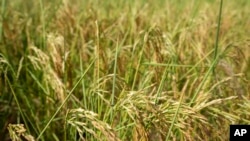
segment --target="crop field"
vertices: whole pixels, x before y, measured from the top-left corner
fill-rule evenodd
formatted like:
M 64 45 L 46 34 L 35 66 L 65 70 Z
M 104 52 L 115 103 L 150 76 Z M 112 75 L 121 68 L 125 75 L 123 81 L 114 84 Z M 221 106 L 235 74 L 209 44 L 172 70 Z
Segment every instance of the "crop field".
M 0 141 L 7 141 L 167 141 L 224 141 L 229 140 L 229 126 L 233 124 L 250 124 L 250 0 L 120 0 L 0 0 Z

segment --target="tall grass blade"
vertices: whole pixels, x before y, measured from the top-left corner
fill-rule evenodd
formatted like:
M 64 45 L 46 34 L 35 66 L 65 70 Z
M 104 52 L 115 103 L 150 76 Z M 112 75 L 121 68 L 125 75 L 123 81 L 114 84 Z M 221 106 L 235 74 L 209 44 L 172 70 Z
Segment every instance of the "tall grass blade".
M 220 1 L 219 13 L 218 18 L 217 29 L 215 42 L 214 53 L 214 61 L 217 61 L 216 59 L 218 55 L 219 38 L 220 30 L 221 22 L 222 14 L 223 0 Z M 213 68 L 213 72 L 215 75 L 215 68 L 217 64 L 217 62 L 216 62 L 215 66 Z
M 72 94 L 73 92 L 80 83 L 84 77 L 95 61 L 95 58 L 90 64 L 88 67 L 77 82 L 71 90 L 65 99 L 62 103 L 58 108 L 51 118 L 50 119 L 49 121 L 41 132 L 37 138 L 37 140 L 41 138 L 43 134 L 46 130 L 50 124 L 55 118 L 56 116 L 68 100 Z

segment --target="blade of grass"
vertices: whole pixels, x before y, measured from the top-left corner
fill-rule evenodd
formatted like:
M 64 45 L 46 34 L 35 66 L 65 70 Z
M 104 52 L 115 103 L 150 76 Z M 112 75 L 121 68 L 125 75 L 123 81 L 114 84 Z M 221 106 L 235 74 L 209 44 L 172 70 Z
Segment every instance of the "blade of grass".
M 198 94 L 202 88 L 205 83 L 205 82 L 210 74 L 211 73 L 215 74 L 215 72 L 214 71 L 218 61 L 219 57 L 218 52 L 217 54 L 218 50 L 219 36 L 220 28 L 220 24 L 222 12 L 222 8 L 223 0 L 221 0 L 219 9 L 218 24 L 216 38 L 214 52 L 214 58 L 210 68 L 209 69 L 205 75 L 205 76 L 201 83 L 198 87 L 196 91 L 189 104 L 191 107 L 196 98 Z
M 114 105 L 115 90 L 116 84 L 116 75 L 117 61 L 119 47 L 118 42 L 117 40 L 116 50 L 115 57 L 114 67 L 113 74 L 112 90 L 111 103 L 112 108 Z M 112 111 L 111 113 L 111 119 L 112 117 Z
M 148 62 L 150 63 L 142 63 L 145 65 L 159 66 L 173 67 L 179 67 L 192 68 L 192 67 L 197 68 L 206 68 L 204 67 L 200 67 L 196 65 L 189 65 L 175 64 L 170 64 L 156 63 L 152 63 Z
M 163 74 L 162 78 L 160 82 L 160 85 L 157 91 L 155 101 L 154 101 L 156 105 L 158 102 L 158 98 L 162 92 L 163 86 L 163 85 L 165 82 L 167 74 L 168 68 L 169 67 L 166 67 Z
M 144 37 L 143 42 L 143 44 L 139 54 L 139 61 L 136 67 L 136 68 L 133 81 L 132 88 L 131 90 L 133 91 L 135 86 L 136 81 L 138 73 L 141 63 L 143 54 L 144 48 L 146 45 L 147 39 L 148 41 L 148 36 L 149 32 L 147 32 Z
M 24 115 L 29 123 L 30 123 L 32 129 L 36 134 L 40 134 L 39 133 L 41 130 L 38 124 L 38 122 L 32 122 L 32 118 L 35 117 L 35 114 L 33 110 L 30 110 L 31 113 L 30 114 L 28 113 L 24 113 Z M 24 96 L 26 104 L 29 109 L 33 109 L 32 106 L 29 101 L 29 98 L 25 97 Z
M 218 25 L 217 30 L 215 42 L 214 53 L 214 60 L 215 62 L 218 55 L 218 50 L 219 38 L 220 28 L 221 22 L 222 12 L 223 0 L 221 0 L 220 5 L 218 19 L 217 27 Z M 216 63 L 213 68 L 213 74 L 215 74 L 215 69 L 217 62 Z
M 181 95 L 178 106 L 175 112 L 174 117 L 172 121 L 167 135 L 166 140 L 167 141 L 168 141 L 168 140 L 170 136 L 171 131 L 173 127 L 178 114 L 181 106 L 184 95 L 187 87 L 189 83 L 189 80 L 188 80 L 182 90 Z
M 49 121 L 41 132 L 37 138 L 37 140 L 42 137 L 43 134 L 48 127 L 55 118 L 55 117 L 59 112 L 68 100 L 72 94 L 73 92 L 80 83 L 84 77 L 95 61 L 95 59 L 93 59 L 93 60 L 85 71 L 77 82 L 71 90 L 65 99 L 62 103 L 58 108 L 54 114 L 50 119 Z
M 100 73 L 100 55 L 99 57 L 100 53 L 100 43 L 99 39 L 100 41 L 99 37 L 100 39 L 99 34 L 99 28 L 98 21 L 95 21 L 96 31 L 96 43 L 94 51 L 94 54 L 96 57 L 95 70 L 93 74 L 94 74 L 94 82 L 98 84 L 95 85 L 99 86 L 99 81 L 100 75 L 99 77 Z
M 84 79 L 82 82 L 82 87 L 83 95 L 84 105 L 86 109 L 87 107 L 87 100 L 86 93 Z M 81 53 L 79 58 L 80 62 L 80 69 L 82 73 L 83 71 L 83 63 L 81 57 L 82 59 L 81 55 Z
M 18 109 L 25 124 L 26 125 L 28 125 L 28 122 L 27 122 L 21 107 L 20 104 L 20 103 L 17 97 L 15 92 L 14 91 L 12 86 L 8 78 L 6 79 L 11 90 L 11 94 L 12 93 L 16 103 L 18 107 Z M 29 127 L 28 129 L 27 127 L 28 133 L 30 133 Z
M 0 21 L 1 19 L 0 24 L 0 43 L 2 39 L 3 29 L 3 22 L 4 18 L 5 6 L 5 0 L 2 0 L 1 9 L 2 9 L 1 12 L 1 17 Z
M 206 81 L 213 70 L 214 66 L 215 66 L 218 59 L 217 57 L 216 60 L 213 61 L 210 67 L 206 73 L 202 81 L 195 92 L 195 93 L 192 98 L 189 104 L 189 106 L 193 106 L 192 105 L 194 102 L 199 93 Z
M 35 81 L 45 94 L 46 96 L 51 97 L 49 94 L 49 93 L 43 86 L 39 81 L 35 74 L 33 74 L 28 68 L 27 70 L 30 75 Z
M 111 110 L 110 119 L 111 117 L 110 121 L 113 121 L 113 106 L 115 105 L 114 100 L 115 96 L 116 80 L 116 76 L 117 64 L 117 60 L 121 47 L 124 43 L 126 38 L 127 38 L 128 33 L 126 33 L 124 38 L 123 39 L 119 45 L 118 40 L 117 38 L 117 41 L 116 48 L 114 64 L 113 77 L 112 88 L 111 103 Z
M 39 0 L 40 8 L 41 12 L 41 16 L 42 30 L 42 40 L 41 38 L 42 44 L 41 45 L 44 49 L 45 45 L 45 33 L 46 35 L 45 28 L 45 22 L 44 24 L 45 20 L 44 13 L 45 11 L 44 10 L 43 1 L 41 0 Z

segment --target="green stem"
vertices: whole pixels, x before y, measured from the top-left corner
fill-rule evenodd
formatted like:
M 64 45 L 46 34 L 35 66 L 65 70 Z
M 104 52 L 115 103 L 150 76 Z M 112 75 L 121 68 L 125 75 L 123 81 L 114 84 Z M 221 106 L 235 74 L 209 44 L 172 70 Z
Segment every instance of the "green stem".
M 40 137 L 41 139 L 41 137 L 50 124 L 54 119 L 55 117 L 59 112 L 68 100 L 72 94 L 73 92 L 80 83 L 88 71 L 95 61 L 95 59 L 94 59 L 82 75 L 81 77 L 74 86 L 65 99 L 62 103 L 58 108 L 57 110 L 46 125 L 37 138 L 37 141 Z
M 219 37 L 220 30 L 221 20 L 222 10 L 223 0 L 221 0 L 220 5 L 219 13 L 218 20 L 217 26 L 218 24 L 217 30 L 215 42 L 214 53 L 214 60 L 215 62 L 218 55 L 217 51 L 218 52 Z M 214 72 L 217 62 L 216 63 L 213 68 L 213 72 L 215 75 L 215 72 Z

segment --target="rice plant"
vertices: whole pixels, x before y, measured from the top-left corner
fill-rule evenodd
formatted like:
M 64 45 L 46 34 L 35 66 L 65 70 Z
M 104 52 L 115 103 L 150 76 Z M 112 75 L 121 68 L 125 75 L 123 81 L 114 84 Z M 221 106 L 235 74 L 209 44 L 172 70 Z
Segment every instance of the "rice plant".
M 65 141 L 98 141 L 132 141 L 203 140 L 219 140 L 223 141 L 229 139 L 229 124 L 250 124 L 250 104 L 249 100 L 250 82 L 250 34 L 249 26 L 250 2 L 245 0 L 232 1 L 214 0 L 199 1 L 195 0 L 185 1 L 181 0 L 155 1 L 144 0 L 130 1 L 124 1 L 112 0 L 108 1 L 86 0 L 82 1 L 72 0 L 44 0 L 25 2 L 18 0 L 1 0 L 0 10 L 0 139 L 16 141 L 52 140 Z

